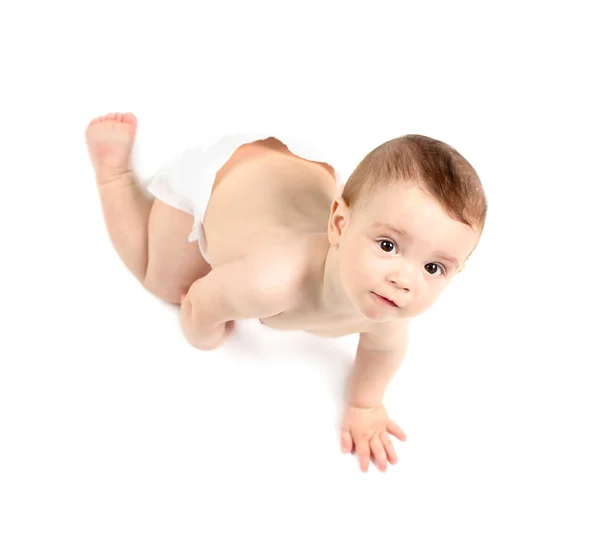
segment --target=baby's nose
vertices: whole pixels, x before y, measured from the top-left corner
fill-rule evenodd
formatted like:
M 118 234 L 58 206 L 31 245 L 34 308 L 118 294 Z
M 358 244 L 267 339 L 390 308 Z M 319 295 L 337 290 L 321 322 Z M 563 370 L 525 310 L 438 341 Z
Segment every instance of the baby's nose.
M 414 271 L 411 267 L 406 264 L 404 264 L 394 272 L 391 277 L 391 281 L 403 292 L 409 292 L 413 286 L 414 282 Z

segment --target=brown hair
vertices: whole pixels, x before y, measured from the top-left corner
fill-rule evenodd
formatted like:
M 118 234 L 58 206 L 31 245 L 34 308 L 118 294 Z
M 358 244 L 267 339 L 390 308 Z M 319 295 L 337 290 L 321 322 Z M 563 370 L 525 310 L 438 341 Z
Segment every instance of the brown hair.
M 376 189 L 397 183 L 415 185 L 425 190 L 437 201 L 451 218 L 470 226 L 474 230 L 482 233 L 487 213 L 487 200 L 477 173 L 467 160 L 452 147 L 441 141 L 422 135 L 406 135 L 388 141 L 378 146 L 363 158 L 351 175 L 345 185 L 341 196 L 350 208 L 360 199 L 362 205 L 366 204 L 364 195 L 368 196 Z

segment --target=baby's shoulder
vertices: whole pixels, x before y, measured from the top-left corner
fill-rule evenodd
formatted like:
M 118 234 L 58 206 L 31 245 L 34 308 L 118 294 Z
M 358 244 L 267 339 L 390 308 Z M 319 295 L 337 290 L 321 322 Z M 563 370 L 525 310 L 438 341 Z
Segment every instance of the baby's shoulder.
M 252 259 L 244 264 L 244 268 L 251 270 L 247 275 L 264 278 L 280 285 L 289 285 L 300 290 L 303 282 L 309 273 L 309 254 L 310 248 L 305 239 L 296 239 L 282 240 L 272 246 L 256 251 L 248 257 Z
M 270 279 L 280 287 L 286 286 L 289 293 L 294 295 L 300 300 L 310 300 L 310 293 L 319 286 L 323 276 L 323 264 L 328 248 L 328 241 L 316 235 L 304 235 L 298 234 L 281 241 L 258 254 L 261 259 L 260 263 L 263 267 L 262 274 L 265 279 Z

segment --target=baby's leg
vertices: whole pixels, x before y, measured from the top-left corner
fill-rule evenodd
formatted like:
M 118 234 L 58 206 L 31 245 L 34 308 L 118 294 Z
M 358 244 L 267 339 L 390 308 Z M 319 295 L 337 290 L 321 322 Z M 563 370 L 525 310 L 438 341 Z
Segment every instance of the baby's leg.
M 91 159 L 96 172 L 96 178 L 105 221 L 110 238 L 120 258 L 137 279 L 153 294 L 171 303 L 179 303 L 181 294 L 186 292 L 192 283 L 209 272 L 211 268 L 204 260 L 196 243 L 186 241 L 194 220 L 192 216 L 162 203 L 158 199 L 150 200 L 138 186 L 130 166 L 130 155 L 138 122 L 132 114 L 111 114 L 92 121 L 85 132 Z
M 197 241 L 189 242 L 187 238 L 192 229 L 194 218 L 189 214 L 168 205 L 155 198 L 149 220 L 148 253 L 148 263 L 144 282 L 144 286 L 153 294 L 171 303 L 181 303 L 181 294 L 186 294 L 193 282 L 211 272 L 211 267 L 205 260 L 201 253 Z

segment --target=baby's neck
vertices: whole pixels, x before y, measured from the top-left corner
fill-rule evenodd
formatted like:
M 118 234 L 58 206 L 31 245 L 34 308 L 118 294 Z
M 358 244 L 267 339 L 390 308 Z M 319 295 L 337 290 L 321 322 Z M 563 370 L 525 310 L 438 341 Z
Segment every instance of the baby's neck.
M 348 299 L 342 287 L 339 276 L 339 247 L 329 245 L 327 233 L 315 235 L 315 246 L 313 250 L 319 252 L 313 256 L 312 267 L 313 276 L 310 278 L 315 281 L 314 292 L 317 313 L 342 319 L 355 320 L 359 321 L 364 319 L 354 308 Z

